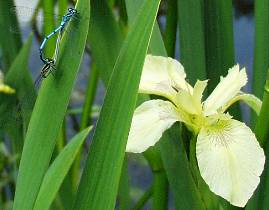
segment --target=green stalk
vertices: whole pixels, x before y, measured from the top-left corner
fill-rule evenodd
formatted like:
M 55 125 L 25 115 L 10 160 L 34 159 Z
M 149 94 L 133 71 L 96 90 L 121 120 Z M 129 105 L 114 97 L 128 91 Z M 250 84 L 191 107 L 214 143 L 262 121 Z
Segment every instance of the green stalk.
M 219 81 L 220 77 L 226 75 L 229 68 L 230 68 L 235 64 L 234 61 L 233 21 L 232 4 L 232 0 L 205 0 L 205 6 L 204 4 L 205 12 L 205 32 L 206 54 L 206 63 L 208 79 L 210 79 L 208 86 L 210 93 L 215 88 Z
M 178 0 L 178 20 L 179 26 L 180 48 L 180 61 L 183 65 L 187 74 L 188 79 L 189 79 L 191 84 L 195 83 L 197 79 L 206 79 L 206 70 L 205 49 L 203 17 L 203 1 L 199 0 Z
M 269 67 L 269 46 L 265 43 L 269 43 L 269 27 L 268 29 L 269 21 L 269 0 L 256 0 L 255 3 L 255 12 L 254 10 L 255 18 L 255 44 L 254 55 L 253 78 L 253 91 L 255 95 L 261 98 L 263 93 L 263 89 L 265 82 L 266 74 Z
M 94 101 L 96 90 L 98 82 L 98 72 L 95 64 L 93 64 L 90 73 L 87 86 L 86 95 L 84 102 L 81 119 L 80 126 L 80 131 L 84 129 L 88 126 L 93 103 Z M 78 153 L 73 165 L 72 170 L 72 185 L 74 189 L 76 189 L 78 184 L 80 173 L 81 165 L 81 161 L 83 148 L 81 148 L 81 149 Z
M 219 82 L 221 76 L 225 76 L 228 72 L 229 68 L 233 67 L 235 65 L 234 58 L 233 17 L 233 13 L 232 0 L 206 0 L 204 4 L 205 11 L 204 16 L 205 14 L 205 35 L 206 57 L 206 61 L 207 75 L 209 80 L 210 80 L 208 84 L 209 92 L 212 92 Z M 231 110 L 231 115 L 237 119 L 241 119 L 241 113 L 240 106 L 236 104 Z
M 18 53 L 22 45 L 21 36 L 19 28 L 19 26 L 15 11 L 14 4 L 13 0 L 10 0 L 6 1 L 0 1 L 0 29 L 1 27 L 0 34 L 0 46 L 2 50 L 4 69 L 2 71 L 7 72 Z
M 167 0 L 166 23 L 164 36 L 164 40 L 166 48 L 167 54 L 170 57 L 174 57 L 175 55 L 176 38 L 177 34 L 177 0 Z
M 266 84 L 265 83 L 263 99 L 261 110 L 256 124 L 255 130 L 255 134 L 261 146 L 265 146 L 266 141 L 269 135 L 269 109 L 268 111 L 269 103 L 269 72 L 268 70 Z
M 175 198 L 175 206 L 177 210 L 186 209 L 199 209 L 203 210 L 206 209 L 205 205 L 202 200 L 201 196 L 199 192 L 193 176 L 185 148 L 183 140 L 178 134 L 180 130 L 178 123 L 169 130 L 164 133 L 164 137 L 160 140 L 161 146 L 161 152 L 164 165 L 174 198 Z
M 153 191 L 154 185 L 151 185 L 151 186 L 143 195 L 137 202 L 132 210 L 141 210 L 151 197 L 153 195 Z
M 70 170 L 66 176 L 64 180 L 58 193 L 59 193 L 55 202 L 57 205 L 58 203 L 58 208 L 68 209 L 71 205 L 72 206 L 74 200 L 76 188 L 74 188 L 74 184 L 73 184 L 71 175 Z M 65 145 L 67 144 L 66 135 L 66 119 L 64 118 L 63 122 L 62 127 L 58 136 L 58 138 L 56 142 L 56 146 L 55 151 L 57 155 L 63 150 Z
M 264 88 L 264 92 L 262 105 L 260 113 L 258 117 L 255 129 L 255 134 L 260 144 L 264 148 L 265 156 L 268 157 L 269 155 L 269 143 L 268 139 L 269 135 L 269 108 L 268 110 L 269 104 L 269 72 L 268 70 L 266 83 Z M 266 195 L 268 195 L 269 191 L 269 170 L 268 159 L 266 159 L 264 170 L 263 174 L 262 174 L 260 183 L 257 190 L 255 191 L 254 195 L 249 202 L 247 206 L 246 210 L 259 209 L 265 209 L 269 206 L 269 202 Z
M 131 209 L 131 205 L 130 190 L 129 178 L 128 167 L 128 159 L 126 155 L 125 156 L 124 163 L 123 163 L 121 175 L 119 189 L 118 195 L 119 205 L 119 210 L 126 210 Z
M 166 210 L 168 206 L 168 183 L 164 168 L 163 167 L 160 152 L 158 147 L 151 147 L 153 148 L 149 148 L 145 153 L 144 151 L 144 155 L 148 161 L 152 171 L 153 175 L 153 210 Z
M 122 44 L 123 37 L 118 24 L 115 19 L 112 11 L 108 5 L 107 0 L 92 0 L 91 3 L 92 8 L 93 8 L 91 16 L 91 24 L 89 30 L 89 41 L 91 45 L 92 55 L 93 59 L 96 64 L 96 68 L 100 71 L 100 77 L 103 81 L 106 87 L 107 87 L 114 66 Z
M 269 21 L 269 0 L 256 0 L 255 3 L 254 9 L 255 25 L 255 41 L 254 54 L 253 77 L 253 83 L 252 88 L 253 92 L 257 97 L 262 98 L 263 92 L 263 88 L 265 84 L 265 80 L 267 71 L 269 67 L 269 46 L 264 43 L 269 43 L 269 27 L 268 29 Z M 254 112 L 251 112 L 251 124 L 255 126 L 256 115 Z
M 94 63 L 91 67 L 90 73 L 87 86 L 85 99 L 84 102 L 83 108 L 80 125 L 80 130 L 82 130 L 87 127 L 89 123 L 89 119 L 95 97 L 97 87 L 99 76 L 96 65 Z

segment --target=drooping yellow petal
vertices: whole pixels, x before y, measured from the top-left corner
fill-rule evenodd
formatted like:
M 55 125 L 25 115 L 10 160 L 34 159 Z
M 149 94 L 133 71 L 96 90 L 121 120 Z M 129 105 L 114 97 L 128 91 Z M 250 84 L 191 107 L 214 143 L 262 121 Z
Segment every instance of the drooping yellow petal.
M 186 81 L 185 82 L 186 75 L 183 67 L 177 60 L 170 58 L 158 56 L 147 55 L 145 61 L 143 69 L 139 88 L 139 92 L 142 93 L 159 95 L 167 98 L 172 101 L 176 93 L 175 89 L 182 88 L 186 89 L 188 85 Z
M 230 106 L 238 101 L 241 101 L 245 103 L 255 111 L 258 116 L 262 105 L 262 101 L 258 98 L 255 96 L 251 94 L 247 94 L 242 92 L 236 96 L 227 103 L 222 109 L 223 112 L 225 112 Z
M 15 90 L 7 85 L 3 84 L 0 84 L 0 93 L 11 94 L 15 93 Z
M 159 100 L 151 100 L 145 102 L 138 107 L 135 111 L 133 117 L 126 148 L 126 152 L 140 153 L 144 151 L 151 146 L 155 145 L 156 141 L 157 143 L 161 137 L 163 132 L 172 126 L 173 123 L 180 120 L 179 114 L 173 104 L 167 101 Z
M 260 176 L 263 170 L 265 161 L 264 153 L 251 130 L 243 123 L 232 119 L 230 120 L 220 120 L 213 126 L 206 128 L 202 128 L 197 138 L 196 152 L 198 164 L 201 175 L 209 187 L 211 191 L 229 201 L 233 205 L 241 207 L 245 206 L 247 202 L 253 194 L 260 181 Z
M 15 93 L 15 90 L 7 85 L 5 84 L 4 83 L 4 76 L 1 70 L 0 71 L 0 93 L 12 94 Z
M 204 103 L 204 114 L 207 116 L 216 113 L 218 109 L 225 105 L 230 100 L 238 94 L 240 90 L 247 82 L 247 78 L 246 71 L 244 68 L 241 70 L 239 69 L 239 65 L 237 65 L 232 68 L 229 71 L 227 76 L 221 79 L 220 83 L 217 86 Z

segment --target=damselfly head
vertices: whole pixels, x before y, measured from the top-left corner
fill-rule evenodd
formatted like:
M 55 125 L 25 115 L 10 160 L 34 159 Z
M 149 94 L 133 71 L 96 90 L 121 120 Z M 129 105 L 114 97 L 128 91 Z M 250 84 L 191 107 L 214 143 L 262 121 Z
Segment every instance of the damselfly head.
M 51 65 L 55 64 L 55 63 L 54 59 L 48 58 L 45 59 L 46 63 L 46 64 Z
M 72 14 L 77 14 L 78 12 L 76 9 L 72 8 L 68 8 L 68 12 Z

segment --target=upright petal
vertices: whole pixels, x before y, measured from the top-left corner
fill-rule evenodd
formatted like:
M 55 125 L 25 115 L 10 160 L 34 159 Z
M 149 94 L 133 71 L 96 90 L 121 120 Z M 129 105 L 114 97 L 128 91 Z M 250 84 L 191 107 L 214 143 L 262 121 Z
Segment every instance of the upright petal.
M 147 55 L 145 61 L 141 78 L 139 89 L 139 93 L 153 94 L 163 96 L 173 101 L 173 98 L 176 93 L 176 88 L 187 88 L 185 79 L 186 75 L 183 67 L 178 61 L 171 58 L 167 58 L 167 57 Z
M 193 91 L 193 96 L 195 99 L 195 101 L 199 102 L 201 104 L 202 99 L 203 95 L 203 93 L 205 89 L 207 86 L 208 80 L 200 81 L 199 79 L 195 84 Z
M 204 103 L 204 114 L 208 116 L 217 112 L 217 110 L 227 103 L 230 100 L 239 93 L 240 89 L 247 83 L 247 79 L 246 70 L 244 69 L 240 70 L 238 65 L 237 65 L 230 69 L 227 76 L 221 79 L 220 83 L 217 86 Z
M 201 101 L 203 94 L 204 91 L 207 85 L 207 81 L 200 81 L 198 80 L 195 85 L 192 92 L 186 90 L 182 90 L 177 93 L 176 98 L 175 104 L 179 107 L 183 109 L 185 111 L 190 114 L 193 114 L 200 115 L 202 111 L 202 105 Z
M 244 207 L 256 189 L 260 181 L 260 176 L 263 170 L 265 161 L 264 153 L 251 130 L 243 123 L 232 119 L 230 120 L 219 120 L 214 126 L 207 128 L 202 128 L 197 138 L 196 152 L 198 164 L 201 175 L 211 190 L 216 194 L 226 199 L 235 206 Z
M 148 148 L 156 143 L 161 137 L 163 132 L 172 126 L 173 123 L 180 120 L 179 114 L 173 104 L 167 101 L 159 100 L 152 100 L 145 102 L 136 109 L 134 113 L 130 130 L 126 150 L 128 152 L 139 153 L 143 152 Z

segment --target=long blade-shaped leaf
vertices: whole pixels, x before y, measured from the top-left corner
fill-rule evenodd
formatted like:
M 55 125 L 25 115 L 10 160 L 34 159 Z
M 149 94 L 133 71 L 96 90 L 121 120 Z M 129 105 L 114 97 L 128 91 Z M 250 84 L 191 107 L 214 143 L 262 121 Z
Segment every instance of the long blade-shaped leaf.
M 166 169 L 168 180 L 171 185 L 171 189 L 173 193 L 174 198 L 176 207 L 177 210 L 190 209 L 205 209 L 205 208 L 192 176 L 187 156 L 183 142 L 183 140 L 178 137 L 179 126 L 173 126 L 172 129 L 166 132 L 161 142 L 161 151 L 165 169 Z
M 268 29 L 269 21 L 269 0 L 258 0 L 256 1 L 255 2 L 255 42 L 254 57 L 253 80 L 253 91 L 255 95 L 261 98 L 263 93 L 263 89 L 265 82 L 266 78 L 266 74 L 269 67 L 269 46 L 264 43 L 269 43 L 269 27 Z
M 10 1 L 0 1 L 0 29 L 1 27 L 0 34 L 0 43 L 3 54 L 3 61 L 5 70 L 8 70 L 11 65 L 13 61 L 16 57 L 22 45 L 19 29 L 17 18 L 14 13 L 11 12 L 11 8 L 13 8 L 14 4 L 13 0 L 8 0 Z
M 253 196 L 248 203 L 247 207 L 246 208 L 247 210 L 258 209 L 264 209 L 268 208 L 269 204 L 269 200 L 268 200 L 267 196 L 269 192 L 269 167 L 268 163 L 269 151 L 269 143 L 268 139 L 269 135 L 269 120 L 268 116 L 269 114 L 268 110 L 269 102 L 269 71 L 268 71 L 266 84 L 264 90 L 263 100 L 261 109 L 256 125 L 255 130 L 255 134 L 260 143 L 263 147 L 264 148 L 267 159 L 265 163 L 264 171 L 261 177 L 261 180 L 259 185 Z
M 97 69 L 101 70 L 100 71 L 100 75 L 104 82 L 107 87 L 108 82 L 112 73 L 112 70 L 121 47 L 123 37 L 117 24 L 106 0 L 94 0 L 90 2 L 93 9 L 91 15 L 91 22 L 89 30 L 89 39 L 92 50 L 92 55 L 93 59 L 96 63 Z
M 81 209 L 110 210 L 114 209 L 122 165 L 124 157 L 128 134 L 131 122 L 133 112 L 135 107 L 138 87 L 144 61 L 160 0 L 149 0 L 144 4 L 132 26 L 115 65 L 108 88 L 107 93 L 94 136 L 90 151 L 79 188 L 74 208 L 72 209 Z
M 59 189 L 59 188 L 63 181 L 75 158 L 79 150 L 90 131 L 92 127 L 85 129 L 72 138 L 70 143 L 65 147 L 57 157 L 49 168 L 45 175 L 38 195 L 35 203 L 34 210 L 42 210 L 49 209 L 49 208 L 57 193 Z
M 77 3 L 77 11 L 78 9 L 80 19 L 78 20 L 71 21 L 67 29 L 68 33 L 64 35 L 61 46 L 59 60 L 55 74 L 55 77 L 50 77 L 44 80 L 36 102 L 32 116 L 29 125 L 21 160 L 13 209 L 16 210 L 30 210 L 32 209 L 44 175 L 48 166 L 59 130 L 61 126 L 67 107 L 70 95 L 82 57 L 83 51 L 85 46 L 89 23 L 89 19 L 84 17 L 89 15 L 90 4 L 88 0 L 79 0 Z M 73 26 L 77 23 L 77 27 Z
M 200 0 L 178 0 L 178 18 L 179 28 L 180 50 L 180 60 L 183 65 L 185 69 L 189 79 L 192 84 L 198 79 L 205 79 L 206 77 L 205 47 L 204 36 L 203 15 L 202 11 L 204 2 Z
M 204 4 L 205 4 L 205 27 L 206 55 L 207 75 L 210 80 L 209 84 L 209 88 L 210 92 L 215 88 L 219 81 L 220 75 L 226 75 L 229 68 L 231 68 L 234 64 L 233 24 L 232 13 L 232 0 L 206 0 Z
M 20 154 L 22 150 L 24 132 L 23 131 L 23 126 L 25 132 L 29 121 L 34 103 L 35 99 L 35 92 L 31 76 L 28 70 L 28 60 L 32 42 L 32 35 L 30 35 L 28 39 L 24 45 L 19 52 L 17 56 L 11 66 L 5 78 L 5 82 L 16 90 L 16 94 L 12 96 L 2 95 L 0 97 L 0 128 L 5 128 L 11 138 L 12 144 L 12 151 L 16 154 Z M 18 109 L 18 105 L 16 104 L 17 98 L 19 101 L 21 110 Z
M 234 61 L 233 25 L 232 2 L 231 0 L 207 0 L 204 2 L 205 6 L 205 38 L 206 56 L 206 60 L 207 76 L 210 81 L 208 84 L 209 92 L 212 92 L 218 83 L 221 76 L 226 75 L 229 69 L 235 64 Z M 238 106 L 233 107 L 231 111 L 232 114 L 235 118 L 240 119 L 241 115 L 239 104 Z

